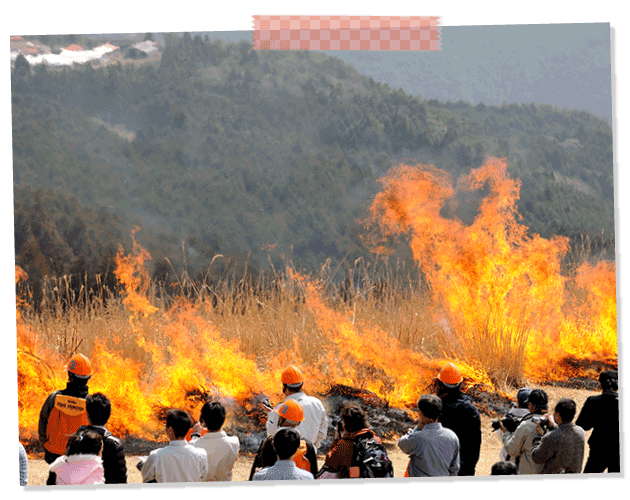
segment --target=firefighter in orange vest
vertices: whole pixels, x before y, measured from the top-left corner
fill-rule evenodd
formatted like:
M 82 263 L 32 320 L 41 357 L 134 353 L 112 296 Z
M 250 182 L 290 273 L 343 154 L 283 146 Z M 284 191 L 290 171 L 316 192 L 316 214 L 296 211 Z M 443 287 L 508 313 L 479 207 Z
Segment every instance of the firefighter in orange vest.
M 279 421 L 277 430 L 285 428 L 294 428 L 299 431 L 297 428 L 304 419 L 304 412 L 302 406 L 296 401 L 292 399 L 286 399 L 278 408 Z M 318 471 L 316 452 L 315 448 L 311 441 L 301 436 L 299 448 L 292 458 L 298 468 L 305 470 L 316 476 Z M 254 474 L 260 469 L 274 465 L 277 460 L 277 456 L 273 444 L 273 438 L 275 434 L 268 437 L 261 445 L 257 453 L 251 468 L 249 480 L 253 480 Z
M 54 392 L 48 396 L 40 412 L 39 425 L 39 439 L 44 448 L 46 462 L 50 464 L 60 456 L 65 454 L 68 438 L 73 434 L 83 425 L 89 425 L 86 409 L 86 399 L 89 390 L 87 384 L 92 374 L 92 368 L 90 360 L 82 354 L 76 354 L 71 358 L 66 367 L 68 374 L 68 381 L 65 389 Z M 46 485 L 56 485 L 56 474 L 50 472 Z

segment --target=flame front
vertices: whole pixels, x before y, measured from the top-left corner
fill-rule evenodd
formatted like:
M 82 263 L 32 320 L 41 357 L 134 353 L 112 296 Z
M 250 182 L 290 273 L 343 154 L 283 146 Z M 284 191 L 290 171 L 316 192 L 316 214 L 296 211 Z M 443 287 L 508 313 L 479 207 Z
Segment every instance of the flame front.
M 163 433 L 163 412 L 170 407 L 185 408 L 195 417 L 208 394 L 231 405 L 231 418 L 240 410 L 252 411 L 258 396 L 268 396 L 277 403 L 282 400 L 280 374 L 288 363 L 299 365 L 306 377 L 305 389 L 310 393 L 325 393 L 334 383 L 369 390 L 398 408 L 413 406 L 447 360 L 456 362 L 468 382 L 499 393 L 508 383 L 549 381 L 587 375 L 593 361 L 617 366 L 615 274 L 614 262 L 585 263 L 573 270 L 562 269 L 569 242 L 561 237 L 546 239 L 533 235 L 519 222 L 516 207 L 520 183 L 508 177 L 504 161 L 492 159 L 452 187 L 449 176 L 433 167 L 400 165 L 387 175 L 370 208 L 371 220 L 381 232 L 373 247 L 385 253 L 393 236 L 408 239 L 423 284 L 392 302 L 380 317 L 377 313 L 379 302 L 355 299 L 349 302 L 334 300 L 323 282 L 287 269 L 274 296 L 266 299 L 253 296 L 244 307 L 215 302 L 205 294 L 192 299 L 178 298 L 168 304 L 153 293 L 145 264 L 151 255 L 135 242 L 131 254 L 120 251 L 115 262 L 123 300 L 112 301 L 95 314 L 75 321 L 80 351 L 89 356 L 95 369 L 89 388 L 109 395 L 114 409 L 108 426 L 115 435 L 154 439 Z M 24 439 L 35 438 L 39 411 L 46 395 L 65 384 L 64 363 L 69 352 L 58 349 L 60 333 L 38 321 L 21 297 L 17 297 L 19 432 Z M 457 200 L 472 201 L 474 216 L 467 224 L 458 218 Z M 422 329 L 414 324 L 412 335 L 401 335 L 400 321 L 426 316 Z M 16 282 L 25 276 L 16 266 Z

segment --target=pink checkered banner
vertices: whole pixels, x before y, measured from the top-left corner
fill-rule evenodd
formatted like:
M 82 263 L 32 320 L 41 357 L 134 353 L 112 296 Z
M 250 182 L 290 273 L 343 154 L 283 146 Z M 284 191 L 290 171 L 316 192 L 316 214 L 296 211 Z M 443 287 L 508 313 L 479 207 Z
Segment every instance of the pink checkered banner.
M 440 51 L 440 17 L 417 16 L 328 16 L 254 15 L 253 48 L 263 50 L 393 50 Z

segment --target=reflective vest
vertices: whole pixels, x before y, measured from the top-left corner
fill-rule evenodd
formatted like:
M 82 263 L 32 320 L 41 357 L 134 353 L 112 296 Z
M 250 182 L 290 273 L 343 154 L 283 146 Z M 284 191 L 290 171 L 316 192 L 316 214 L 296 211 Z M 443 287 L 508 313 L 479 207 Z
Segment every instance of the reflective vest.
M 47 440 L 44 446 L 49 452 L 57 455 L 61 455 L 65 454 L 68 438 L 73 434 L 83 425 L 89 425 L 86 409 L 86 399 L 58 394 L 55 397 L 54 405 L 49 416 L 46 430 Z

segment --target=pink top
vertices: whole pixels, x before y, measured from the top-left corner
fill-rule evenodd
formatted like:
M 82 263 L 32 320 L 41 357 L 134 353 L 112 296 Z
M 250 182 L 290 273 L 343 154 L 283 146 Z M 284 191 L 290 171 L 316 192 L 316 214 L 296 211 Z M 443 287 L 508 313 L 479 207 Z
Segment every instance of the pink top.
M 61 485 L 96 484 L 104 484 L 104 471 L 101 458 L 96 455 L 72 455 L 70 456 L 62 456 L 56 459 L 50 466 L 50 471 L 57 474 L 56 484 Z

